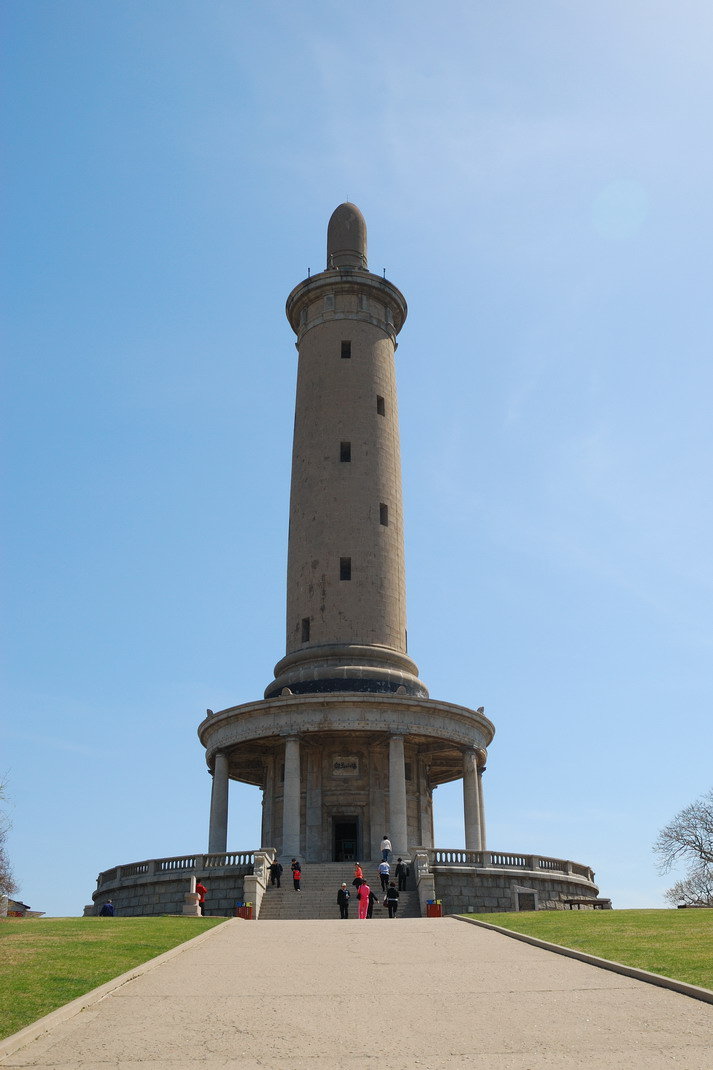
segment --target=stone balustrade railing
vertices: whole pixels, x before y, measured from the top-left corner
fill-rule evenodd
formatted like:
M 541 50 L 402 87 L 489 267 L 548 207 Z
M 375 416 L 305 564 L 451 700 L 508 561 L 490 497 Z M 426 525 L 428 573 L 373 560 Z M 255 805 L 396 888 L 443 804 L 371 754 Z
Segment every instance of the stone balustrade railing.
M 475 851 L 456 849 L 427 849 L 429 866 L 465 866 L 480 869 L 519 869 L 534 872 L 540 871 L 553 872 L 582 877 L 590 882 L 594 881 L 594 872 L 591 868 L 571 861 L 543 856 L 487 851 Z
M 97 889 L 109 884 L 113 884 L 126 878 L 138 876 L 151 877 L 160 874 L 179 873 L 187 876 L 195 872 L 202 873 L 217 869 L 233 871 L 237 875 L 253 875 L 256 851 L 230 852 L 214 854 L 201 854 L 146 860 L 116 867 L 98 874 Z

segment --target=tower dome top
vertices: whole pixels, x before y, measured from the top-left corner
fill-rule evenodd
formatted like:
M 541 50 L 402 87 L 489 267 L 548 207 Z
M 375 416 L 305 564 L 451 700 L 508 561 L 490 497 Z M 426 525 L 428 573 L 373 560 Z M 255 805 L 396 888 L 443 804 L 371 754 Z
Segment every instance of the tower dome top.
M 367 237 L 365 220 L 357 206 L 349 202 L 344 202 L 336 208 L 329 221 L 327 235 L 327 268 L 367 269 Z

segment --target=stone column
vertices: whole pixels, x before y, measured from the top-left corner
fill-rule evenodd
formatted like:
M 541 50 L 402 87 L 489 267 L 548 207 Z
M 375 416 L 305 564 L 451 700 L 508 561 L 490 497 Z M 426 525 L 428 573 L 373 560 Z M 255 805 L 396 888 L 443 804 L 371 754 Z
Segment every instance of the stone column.
M 419 829 L 419 846 L 433 848 L 432 813 L 432 802 L 428 784 L 429 768 L 427 763 L 422 759 L 418 763 Z
M 209 853 L 225 853 L 227 849 L 228 793 L 228 758 L 225 753 L 219 752 L 215 755 L 212 787 L 208 849 Z
M 266 848 L 275 847 L 276 832 L 273 828 L 273 801 L 275 793 L 275 761 L 273 757 L 265 759 L 264 770 L 264 780 L 262 806 L 262 820 L 261 847 Z
M 298 737 L 288 737 L 285 741 L 284 775 L 283 794 L 283 822 L 282 855 L 289 858 L 300 856 L 300 743 Z
M 262 900 L 267 886 L 268 865 L 273 859 L 273 852 L 257 851 L 254 856 L 253 874 L 245 876 L 243 880 L 243 897 L 246 903 L 252 903 L 254 920 L 259 917 Z
M 407 834 L 407 815 L 404 746 L 403 735 L 392 735 L 389 742 L 389 828 L 385 830 L 390 838 L 394 855 L 398 856 L 407 857 L 408 853 Z
M 485 816 L 482 779 L 485 769 L 485 765 L 478 767 L 477 787 L 479 810 L 481 851 L 487 850 Z
M 182 913 L 185 916 L 201 917 L 201 913 L 199 903 L 199 896 L 196 890 L 196 876 L 191 876 L 189 880 L 189 887 L 184 896 L 184 903 Z
M 476 750 L 468 749 L 463 756 L 463 793 L 465 832 L 465 850 L 477 851 L 482 850 L 480 810 L 479 779 L 477 764 L 477 754 Z
M 382 744 L 372 744 L 369 753 L 369 830 L 363 830 L 362 852 L 365 861 L 370 860 L 380 860 L 381 856 L 379 848 L 382 837 L 387 827 L 385 804 L 387 784 L 386 775 L 386 755 Z
M 307 767 L 306 784 L 305 813 L 306 834 L 305 839 L 305 857 L 313 861 L 326 862 L 333 861 L 331 854 L 331 839 L 329 844 L 322 844 L 322 769 L 321 762 L 322 754 L 321 749 L 311 748 L 307 750 L 306 763 Z
M 412 862 L 419 898 L 421 916 L 426 916 L 426 903 L 436 899 L 435 879 L 433 874 L 430 870 L 428 853 L 424 851 L 415 851 Z

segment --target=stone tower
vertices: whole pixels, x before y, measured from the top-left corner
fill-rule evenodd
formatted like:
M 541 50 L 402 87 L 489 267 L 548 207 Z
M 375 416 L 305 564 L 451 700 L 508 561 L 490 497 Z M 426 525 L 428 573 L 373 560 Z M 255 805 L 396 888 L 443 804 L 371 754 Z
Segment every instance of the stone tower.
M 276 847 L 281 857 L 297 856 L 312 862 L 377 859 L 382 834 L 389 833 L 395 852 L 406 857 L 416 846 L 433 847 L 433 788 L 441 783 L 463 777 L 466 849 L 485 849 L 482 773 L 494 728 L 482 712 L 431 699 L 407 650 L 404 538 L 398 417 L 394 353 L 408 309 L 403 295 L 390 281 L 368 272 L 365 220 L 356 206 L 346 203 L 337 207 L 328 224 L 326 270 L 298 284 L 287 299 L 287 316 L 296 335 L 299 356 L 292 470 L 288 564 L 286 650 L 262 699 L 212 714 L 198 728 L 213 775 L 209 851 L 226 851 L 229 779 L 260 785 L 263 791 L 262 847 Z
M 286 686 L 295 694 L 344 692 L 399 693 L 428 696 L 407 653 L 403 520 L 395 362 L 396 337 L 406 317 L 406 301 L 395 285 L 367 271 L 366 224 L 357 207 L 343 203 L 333 214 L 328 227 L 327 270 L 297 285 L 287 300 L 287 316 L 296 335 L 299 354 L 291 492 L 287 590 L 287 655 L 275 668 L 275 681 L 266 689 L 266 699 L 279 694 Z

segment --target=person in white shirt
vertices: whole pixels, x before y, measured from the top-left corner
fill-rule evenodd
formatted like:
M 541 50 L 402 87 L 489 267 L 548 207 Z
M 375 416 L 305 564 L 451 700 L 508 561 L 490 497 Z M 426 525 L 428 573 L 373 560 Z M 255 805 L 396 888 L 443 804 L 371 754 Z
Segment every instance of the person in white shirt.
M 389 855 L 392 849 L 392 845 L 389 839 L 386 834 L 385 834 L 381 842 L 382 861 L 388 862 Z
M 379 877 L 380 877 L 382 891 L 386 891 L 389 882 L 390 870 L 390 864 L 386 861 L 382 861 L 378 868 Z

